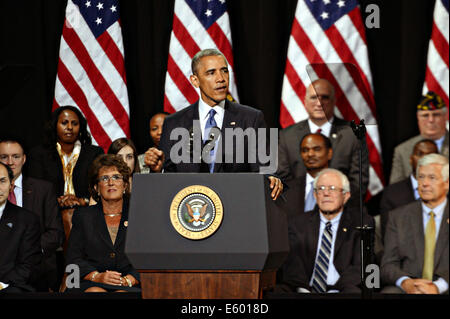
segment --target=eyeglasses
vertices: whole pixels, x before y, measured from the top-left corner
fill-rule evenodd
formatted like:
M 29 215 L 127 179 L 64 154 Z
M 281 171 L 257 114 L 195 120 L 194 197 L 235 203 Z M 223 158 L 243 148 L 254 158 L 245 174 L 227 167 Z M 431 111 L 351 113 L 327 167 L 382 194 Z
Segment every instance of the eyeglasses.
M 333 185 L 329 186 L 327 186 L 321 185 L 323 186 L 319 186 L 314 189 L 318 194 L 322 194 L 327 190 L 331 193 L 335 194 L 343 191 L 343 188 L 339 188 Z
M 119 174 L 116 174 L 111 176 L 105 175 L 99 177 L 98 181 L 105 184 L 109 182 L 111 179 L 114 182 L 120 181 L 122 180 L 123 182 L 123 176 Z

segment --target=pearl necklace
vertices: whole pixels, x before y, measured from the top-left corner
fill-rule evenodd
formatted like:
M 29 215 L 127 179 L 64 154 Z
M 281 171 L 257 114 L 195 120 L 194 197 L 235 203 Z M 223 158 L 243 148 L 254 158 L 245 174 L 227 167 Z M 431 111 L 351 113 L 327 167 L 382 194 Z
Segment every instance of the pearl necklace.
M 120 213 L 115 213 L 113 214 L 104 214 L 105 216 L 112 217 L 119 216 L 122 214 Z

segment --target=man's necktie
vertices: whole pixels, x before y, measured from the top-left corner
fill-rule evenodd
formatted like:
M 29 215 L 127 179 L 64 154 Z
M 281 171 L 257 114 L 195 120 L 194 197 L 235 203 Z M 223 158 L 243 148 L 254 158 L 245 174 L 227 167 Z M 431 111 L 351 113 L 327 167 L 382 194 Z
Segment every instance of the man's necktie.
M 432 280 L 433 276 L 434 262 L 434 254 L 436 242 L 436 229 L 434 217 L 436 215 L 432 211 L 429 213 L 430 217 L 426 226 L 425 233 L 425 240 L 424 261 L 423 272 L 422 277 L 425 279 Z
M 322 130 L 321 128 L 318 128 L 316 132 L 316 134 L 321 134 Z
M 331 254 L 332 232 L 331 226 L 331 222 L 327 222 L 321 240 L 319 253 L 317 257 L 316 262 L 314 269 L 313 275 L 312 288 L 314 292 L 321 293 L 325 293 L 327 285 L 327 277 L 329 262 Z
M 313 182 L 315 181 L 311 181 L 311 187 L 309 192 L 306 198 L 304 208 L 304 212 L 310 211 L 313 210 L 316 204 L 316 201 L 314 197 L 314 193 Z
M 14 192 L 15 186 L 13 186 L 11 191 L 8 196 L 8 199 L 12 204 L 17 205 L 15 193 Z
M 217 112 L 213 109 L 212 108 L 209 112 L 209 116 L 207 120 L 205 125 L 204 138 L 204 142 L 208 141 L 209 139 L 210 132 L 212 127 L 217 127 L 217 124 L 214 118 L 215 113 Z M 214 169 L 215 157 L 215 148 L 213 148 L 210 152 L 211 162 L 209 166 L 210 173 L 213 173 Z

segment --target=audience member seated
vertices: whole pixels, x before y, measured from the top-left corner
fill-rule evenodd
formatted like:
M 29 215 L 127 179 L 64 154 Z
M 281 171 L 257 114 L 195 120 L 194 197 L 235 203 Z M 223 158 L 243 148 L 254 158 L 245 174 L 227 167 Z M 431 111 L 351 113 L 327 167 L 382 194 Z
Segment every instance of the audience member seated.
M 89 202 L 88 179 L 87 173 L 89 166 L 97 156 L 104 153 L 100 147 L 91 145 L 91 136 L 87 129 L 87 124 L 86 120 L 82 114 L 76 107 L 70 106 L 63 106 L 56 109 L 52 114 L 51 120 L 46 127 L 46 140 L 43 145 L 40 145 L 32 149 L 28 157 L 28 175 L 32 177 L 48 180 L 54 184 L 55 186 L 59 206 L 63 209 L 62 214 L 66 238 L 70 232 L 73 210 L 68 208 L 73 208 L 77 206 L 86 206 Z
M 7 200 L 10 193 L 12 191 L 14 174 L 10 167 L 0 162 L 0 292 L 7 292 L 16 293 L 31 291 L 35 291 L 29 283 L 32 271 L 41 263 L 42 253 L 41 254 L 40 235 L 39 218 L 33 213 L 11 203 Z
M 126 291 L 131 292 L 139 292 L 139 274 L 133 267 L 124 252 L 126 234 L 128 223 L 128 201 L 130 193 L 129 181 L 131 173 L 129 168 L 118 155 L 107 154 L 99 157 L 94 161 L 89 171 L 89 181 L 91 194 L 97 202 L 96 206 L 81 207 L 77 208 L 73 217 L 73 227 L 69 239 L 66 255 L 67 265 L 74 264 L 80 268 L 80 288 L 67 289 L 73 291 L 98 292 Z
M 415 144 L 413 151 L 410 157 L 410 164 L 412 168 L 412 171 L 410 176 L 396 183 L 388 185 L 383 191 L 380 203 L 381 231 L 382 238 L 384 238 L 385 230 L 387 222 L 388 213 L 394 209 L 420 199 L 418 191 L 418 184 L 415 175 L 417 167 L 417 163 L 419 159 L 426 155 L 434 153 L 438 153 L 438 149 L 435 143 L 431 140 L 421 140 Z
M 169 114 L 166 113 L 157 113 L 151 117 L 149 124 L 150 130 L 150 135 L 153 145 L 150 147 L 155 147 L 159 149 L 159 144 L 162 133 L 162 130 L 165 117 Z M 150 173 L 150 168 L 149 166 L 145 164 L 145 153 L 139 155 L 138 158 L 141 173 Z
M 23 145 L 17 139 L 7 138 L 0 141 L 0 161 L 9 166 L 13 172 L 13 190 L 10 194 L 9 201 L 34 213 L 38 216 L 40 221 L 41 241 L 41 245 L 43 256 L 42 262 L 38 269 L 34 270 L 32 274 L 31 283 L 38 291 L 57 291 L 59 285 L 57 278 L 57 271 L 56 250 L 62 245 L 64 238 L 64 232 L 61 215 L 60 215 L 53 185 L 48 181 L 32 178 L 23 174 L 22 169 L 26 161 L 26 156 Z
M 137 164 L 137 152 L 134 144 L 131 139 L 125 138 L 119 138 L 112 142 L 109 148 L 107 153 L 110 154 L 119 155 L 124 161 L 130 169 L 132 174 L 136 173 L 140 173 L 140 168 Z
M 309 133 L 304 136 L 300 143 L 300 155 L 306 168 L 306 174 L 297 178 L 289 180 L 287 183 L 288 188 L 284 195 L 287 201 L 280 203 L 289 218 L 294 216 L 314 209 L 316 205 L 316 201 L 314 197 L 314 189 L 313 185 L 314 179 L 320 171 L 327 168 L 332 157 L 333 153 L 330 140 L 325 136 L 319 133 Z
M 125 138 L 118 138 L 112 142 L 109 148 L 107 153 L 120 156 L 124 161 L 130 169 L 131 173 L 129 182 L 130 186 L 130 193 L 132 186 L 132 175 L 135 173 L 140 173 L 139 165 L 134 165 L 136 164 L 137 154 L 136 149 L 131 139 Z M 91 197 L 88 205 L 95 205 L 96 201 Z
M 334 87 L 330 82 L 324 79 L 318 79 L 311 84 L 308 88 L 305 97 L 304 105 L 309 117 L 309 118 L 291 126 L 281 131 L 279 138 L 279 154 L 277 175 L 282 179 L 287 180 L 293 178 L 297 178 L 306 175 L 306 168 L 300 155 L 300 142 L 306 134 L 318 132 L 328 137 L 331 141 L 333 152 L 333 156 L 329 166 L 339 170 L 345 174 L 350 180 L 351 191 L 354 198 L 359 198 L 359 154 L 360 144 L 348 122 L 334 116 L 335 104 L 336 100 Z M 362 182 L 364 197 L 369 181 L 369 163 L 367 146 L 364 144 L 363 153 L 363 159 Z
M 356 228 L 360 223 L 359 215 L 344 206 L 351 196 L 348 178 L 338 170 L 328 168 L 321 171 L 314 180 L 314 194 L 318 207 L 312 211 L 294 216 L 289 223 L 289 235 L 290 251 L 286 261 L 282 267 L 283 275 L 283 285 L 288 287 L 292 290 L 303 293 L 329 293 L 333 292 L 352 293 L 360 293 L 360 273 L 361 269 L 360 248 L 360 233 Z M 369 226 L 373 226 L 373 218 L 366 214 L 365 219 Z
M 423 139 L 430 139 L 434 141 L 438 147 L 439 153 L 449 158 L 449 133 L 446 128 L 446 124 L 448 108 L 445 104 L 441 97 L 433 92 L 429 92 L 424 96 L 423 96 L 417 108 L 417 121 L 420 133 L 421 134 L 411 138 L 400 144 L 395 148 L 394 153 L 390 178 L 390 184 L 403 180 L 411 175 L 411 167 L 409 158 L 413 150 L 414 145 L 419 141 Z
M 389 212 L 384 243 L 385 249 L 381 266 L 381 279 L 384 286 L 382 293 L 433 294 L 448 293 L 449 273 L 449 211 L 447 195 L 449 188 L 449 166 L 447 157 L 437 154 L 430 154 L 421 158 L 418 162 L 416 175 L 418 183 L 418 189 L 421 201 L 416 201 Z

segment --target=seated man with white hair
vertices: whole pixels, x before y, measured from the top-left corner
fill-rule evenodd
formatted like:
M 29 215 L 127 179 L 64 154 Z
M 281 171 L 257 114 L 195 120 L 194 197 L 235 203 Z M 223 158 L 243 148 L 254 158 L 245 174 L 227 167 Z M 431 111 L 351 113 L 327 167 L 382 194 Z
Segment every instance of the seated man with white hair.
M 384 240 L 385 250 L 381 265 L 381 274 L 382 284 L 387 286 L 380 292 L 385 293 L 430 294 L 437 294 L 448 293 L 449 273 L 449 210 L 447 197 L 449 188 L 449 163 L 447 158 L 439 154 L 430 154 L 421 158 L 417 163 L 416 176 L 420 200 L 390 211 Z
M 360 223 L 359 215 L 345 206 L 350 197 L 350 186 L 348 178 L 339 170 L 327 168 L 323 170 L 316 176 L 313 184 L 317 207 L 313 210 L 302 214 L 298 214 L 289 221 L 289 234 L 290 252 L 286 261 L 282 268 L 283 274 L 282 285 L 286 285 L 292 290 L 299 292 L 325 293 L 329 292 L 360 293 L 360 271 L 361 267 L 360 248 L 360 233 L 356 228 Z M 365 222 L 373 227 L 373 218 L 365 214 Z

